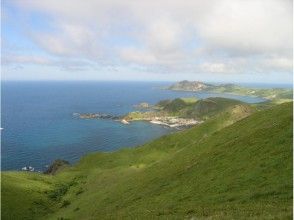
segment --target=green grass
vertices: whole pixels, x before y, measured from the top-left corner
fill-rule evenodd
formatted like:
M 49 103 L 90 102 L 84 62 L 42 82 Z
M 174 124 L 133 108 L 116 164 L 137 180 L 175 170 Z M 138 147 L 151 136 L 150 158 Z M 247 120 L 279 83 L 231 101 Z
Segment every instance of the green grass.
M 180 99 L 184 100 L 183 101 L 189 104 L 196 103 L 197 102 L 197 98 L 193 97 L 187 97 L 185 98 L 185 97 Z
M 171 100 L 164 105 L 162 106 L 163 110 L 171 113 L 176 113 L 190 106 L 192 105 L 190 104 L 194 104 L 189 102 L 188 102 L 181 98 L 176 98 L 178 99 Z
M 2 172 L 1 175 L 2 180 L 1 197 L 1 211 L 2 219 L 30 219 L 34 216 L 35 219 L 53 211 L 56 204 L 48 198 L 47 193 L 48 192 L 53 189 L 53 187 L 55 180 L 53 177 L 37 174 L 39 173 L 12 172 Z
M 244 113 L 244 109 L 238 104 L 232 106 L 210 118 L 204 123 L 191 129 L 168 135 L 136 148 L 127 148 L 111 153 L 96 153 L 87 155 L 75 166 L 63 170 L 54 176 L 14 172 L 2 172 L 2 219 L 137 219 L 288 219 L 292 218 L 292 103 L 287 103 L 256 112 L 249 116 Z M 39 200 L 43 201 L 42 205 L 34 203 Z
M 192 97 L 193 98 L 179 98 L 172 100 L 164 100 L 159 102 L 156 106 L 160 107 L 160 111 L 156 111 L 155 113 L 164 113 L 164 112 L 168 115 L 189 118 L 194 118 L 202 120 L 207 120 L 207 119 L 216 115 L 224 111 L 228 108 L 231 108 L 237 105 L 241 106 L 245 109 L 250 113 L 254 112 L 255 108 L 256 107 L 237 100 L 217 97 L 211 98 L 202 99 L 198 100 Z M 140 113 L 141 118 L 144 113 Z
M 186 117 L 190 117 L 203 119 L 207 119 L 214 116 L 228 108 L 231 107 L 238 105 L 244 107 L 244 109 L 246 108 L 249 113 L 253 112 L 253 108 L 252 108 L 247 104 L 243 102 L 236 100 L 224 98 L 216 97 L 214 98 L 210 98 L 199 100 L 184 112 L 182 114 Z

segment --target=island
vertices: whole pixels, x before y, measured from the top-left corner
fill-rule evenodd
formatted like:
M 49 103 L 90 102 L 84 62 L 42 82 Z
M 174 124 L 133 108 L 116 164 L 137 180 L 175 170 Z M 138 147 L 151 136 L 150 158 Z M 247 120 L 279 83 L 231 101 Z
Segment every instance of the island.
M 211 84 L 198 81 L 191 81 L 185 80 L 176 83 L 166 88 L 169 90 L 180 91 L 204 92 L 225 93 L 239 95 L 244 95 L 248 96 L 261 97 L 269 101 L 277 104 L 292 101 L 293 97 L 293 90 L 289 88 L 249 88 L 230 83 L 228 84 Z

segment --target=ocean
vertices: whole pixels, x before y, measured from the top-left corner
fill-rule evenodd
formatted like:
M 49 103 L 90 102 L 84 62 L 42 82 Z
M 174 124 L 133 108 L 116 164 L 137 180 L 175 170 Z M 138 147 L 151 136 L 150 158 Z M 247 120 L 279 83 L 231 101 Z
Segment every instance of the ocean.
M 123 147 L 133 147 L 138 146 L 166 134 L 173 132 L 175 130 L 144 122 L 133 122 L 129 125 L 125 125 L 119 122 L 108 120 L 84 120 L 73 117 L 73 113 L 92 113 L 97 112 L 115 115 L 122 115 L 134 110 L 133 106 L 142 102 L 147 102 L 153 104 L 161 100 L 179 97 L 194 97 L 202 98 L 219 96 L 237 99 L 250 103 L 264 101 L 258 98 L 225 94 L 182 92 L 165 90 L 161 88 L 171 83 L 157 82 L 66 82 L 56 81 L 40 82 L 4 81 L 1 87 L 2 98 L 1 103 L 2 112 L 1 117 L 1 139 L 2 154 L 1 165 L 1 170 L 19 170 L 25 166 L 32 166 L 38 171 L 43 171 L 54 159 L 63 159 L 75 164 L 86 153 L 99 151 L 104 152 L 113 151 Z

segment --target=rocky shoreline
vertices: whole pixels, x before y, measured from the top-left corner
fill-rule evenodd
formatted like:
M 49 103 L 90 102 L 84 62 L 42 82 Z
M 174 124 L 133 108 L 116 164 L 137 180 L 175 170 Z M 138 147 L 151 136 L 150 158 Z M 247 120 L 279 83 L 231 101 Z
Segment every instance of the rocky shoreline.
M 193 119 L 188 119 L 176 117 L 171 117 L 159 118 L 157 117 L 150 121 L 150 123 L 162 125 L 167 126 L 172 128 L 189 127 L 202 123 L 204 121 L 200 121 Z
M 193 119 L 182 118 L 174 116 L 150 117 L 135 118 L 133 119 L 129 118 L 126 116 L 114 116 L 109 114 L 99 113 L 73 113 L 73 116 L 77 118 L 84 119 L 105 119 L 119 121 L 123 124 L 130 124 L 130 122 L 135 121 L 145 121 L 150 123 L 172 128 L 177 128 L 190 127 L 201 123 L 204 121 L 200 121 Z
M 104 119 L 119 120 L 123 118 L 121 117 L 103 113 L 73 113 L 73 116 L 81 119 Z

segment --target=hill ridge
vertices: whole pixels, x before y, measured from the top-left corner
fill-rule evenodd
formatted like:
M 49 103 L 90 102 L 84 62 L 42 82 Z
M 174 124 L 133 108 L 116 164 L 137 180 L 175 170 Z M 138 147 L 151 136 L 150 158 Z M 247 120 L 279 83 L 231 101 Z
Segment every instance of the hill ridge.
M 8 219 L 8 212 L 18 206 L 20 212 L 16 212 L 15 216 L 33 216 L 37 219 L 59 219 L 164 219 L 202 218 L 219 219 L 291 219 L 292 213 L 292 103 L 286 103 L 268 109 L 257 112 L 236 122 L 235 112 L 229 110 L 209 119 L 205 123 L 193 128 L 160 138 L 137 148 L 127 148 L 111 153 L 97 153 L 88 155 L 81 160 L 79 164 L 70 168 L 66 168 L 54 176 L 9 172 L 2 172 L 2 198 L 17 198 L 16 192 L 23 194 L 22 198 L 11 201 L 3 200 L 2 219 Z M 21 210 L 21 201 L 27 196 L 32 205 L 27 207 L 30 211 Z M 38 193 L 33 187 L 27 186 L 27 190 L 21 187 L 26 182 L 37 185 Z M 52 212 L 45 211 L 49 207 Z

